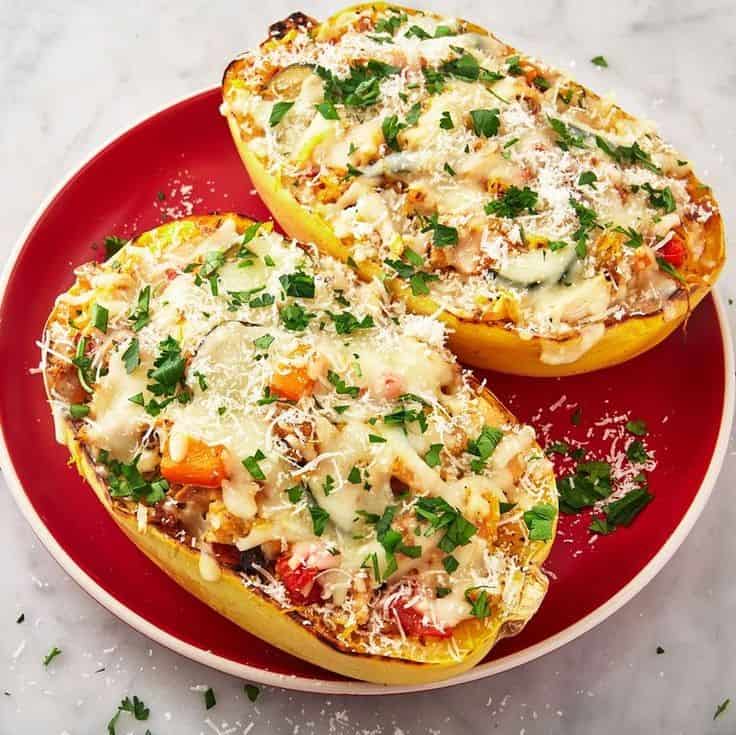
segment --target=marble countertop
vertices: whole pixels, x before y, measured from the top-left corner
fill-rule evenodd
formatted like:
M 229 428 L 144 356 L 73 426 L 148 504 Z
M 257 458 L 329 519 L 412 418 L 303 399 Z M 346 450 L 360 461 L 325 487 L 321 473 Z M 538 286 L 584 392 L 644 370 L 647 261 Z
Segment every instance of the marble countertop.
M 736 710 L 712 720 L 717 704 L 736 695 L 736 594 L 731 563 L 736 554 L 736 507 L 730 495 L 736 475 L 736 453 L 731 445 L 715 493 L 688 539 L 661 573 L 634 600 L 589 634 L 540 660 L 486 680 L 436 692 L 381 698 L 324 697 L 264 688 L 255 704 L 244 695 L 242 682 L 183 659 L 137 634 L 95 603 L 69 579 L 36 540 L 7 492 L 0 493 L 0 530 L 6 557 L 0 616 L 0 733 L 71 735 L 102 733 L 123 696 L 137 694 L 152 711 L 147 723 L 120 717 L 117 733 L 240 735 L 248 733 L 417 735 L 499 731 L 505 733 L 727 733 L 736 729 Z M 0 262 L 4 260 L 37 205 L 64 174 L 125 125 L 168 101 L 218 83 L 224 60 L 261 39 L 267 24 L 298 8 L 322 18 L 339 3 L 271 1 L 265 5 L 211 0 L 118 3 L 75 0 L 27 4 L 4 1 L 2 7 L 0 82 L 5 111 L 0 118 L 0 159 L 3 163 Z M 624 108 L 659 121 L 664 134 L 694 161 L 721 201 L 729 231 L 736 229 L 736 73 L 733 66 L 736 8 L 731 0 L 572 1 L 566 0 L 517 0 L 513 3 L 436 0 L 424 5 L 478 21 L 508 41 L 572 72 L 597 91 L 613 91 Z M 733 262 L 718 285 L 727 299 L 736 289 Z M 46 671 L 40 662 L 54 644 L 64 652 Z M 201 691 L 211 686 L 216 694 L 217 706 L 206 712 Z M 610 69 L 597 69 L 588 60 L 601 53 L 609 60 Z

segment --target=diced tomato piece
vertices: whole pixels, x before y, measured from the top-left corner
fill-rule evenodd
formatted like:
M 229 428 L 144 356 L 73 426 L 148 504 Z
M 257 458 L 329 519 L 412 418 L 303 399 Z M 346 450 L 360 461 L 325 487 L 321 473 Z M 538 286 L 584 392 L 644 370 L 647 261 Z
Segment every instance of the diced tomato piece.
M 289 563 L 292 556 L 288 553 L 280 556 L 276 563 L 276 576 L 285 586 L 292 601 L 296 604 L 302 605 L 318 603 L 321 599 L 319 585 L 315 583 L 315 578 L 320 570 L 315 567 L 308 567 L 301 561 L 293 570 Z
M 659 250 L 659 255 L 676 268 L 682 267 L 687 255 L 687 250 L 684 242 L 679 236 L 675 235 Z
M 423 615 L 413 607 L 406 607 L 406 599 L 400 599 L 392 605 L 392 609 L 396 611 L 402 627 L 406 635 L 411 637 L 428 638 L 449 639 L 452 635 L 452 628 L 447 628 L 442 630 L 430 624 L 426 624 L 423 620 Z

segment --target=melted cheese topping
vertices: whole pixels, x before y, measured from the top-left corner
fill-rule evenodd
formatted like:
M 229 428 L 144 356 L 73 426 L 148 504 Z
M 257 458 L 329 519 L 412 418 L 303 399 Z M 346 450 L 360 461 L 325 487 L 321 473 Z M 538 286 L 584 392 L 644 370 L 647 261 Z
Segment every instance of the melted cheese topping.
M 404 314 L 400 305 L 392 304 L 381 282 L 359 283 L 349 268 L 282 239 L 264 226 L 245 244 L 233 218 L 224 217 L 215 230 L 185 231 L 165 242 L 130 243 L 108 263 L 82 266 L 72 297 L 78 310 L 91 313 L 100 294 L 126 293 L 128 303 L 111 310 L 105 334 L 89 322 L 76 332 L 67 321 L 51 320 L 46 337 L 52 354 L 71 355 L 83 338 L 95 369 L 86 414 L 78 418 L 60 396 L 54 396 L 110 486 L 112 495 L 134 505 L 140 529 L 161 519 L 145 506 L 152 503 L 177 520 L 179 538 L 199 548 L 201 577 L 213 583 L 220 577 L 218 548 L 224 545 L 244 554 L 259 550 L 266 560 L 285 555 L 294 574 L 305 564 L 316 572 L 300 593 L 317 589 L 319 615 L 370 639 L 375 628 L 395 625 L 385 606 L 399 598 L 419 612 L 427 624 L 444 631 L 473 616 L 464 591 L 481 586 L 501 595 L 512 571 L 523 565 L 528 543 L 513 552 L 494 543 L 500 503 L 516 504 L 512 513 L 524 536 L 520 513 L 554 496 L 551 468 L 534 443 L 534 431 L 508 422 L 501 412 L 489 428 L 488 409 L 444 346 L 444 327 L 432 318 Z M 245 579 L 283 602 L 296 592 L 261 564 L 261 572 Z M 419 513 L 426 500 L 444 501 L 445 525 L 434 525 Z M 467 524 L 451 550 L 443 537 L 451 519 Z M 493 446 L 483 451 L 472 447 L 484 431 L 491 431 Z M 436 589 L 452 588 L 453 593 L 440 599 Z M 458 567 L 446 567 L 451 551 Z M 142 315 L 141 294 L 150 294 Z M 169 481 L 161 494 L 161 475 Z
M 662 271 L 655 256 L 663 238 L 675 236 L 696 260 L 702 220 L 712 215 L 712 207 L 694 205 L 687 188 L 689 166 L 647 126 L 586 91 L 562 73 L 524 56 L 492 37 L 469 31 L 461 21 L 366 7 L 342 14 L 338 23 L 314 33 L 303 29 L 245 54 L 238 80 L 228 88 L 222 113 L 235 116 L 247 141 L 272 174 L 286 183 L 299 202 L 327 220 L 358 261 L 396 259 L 409 247 L 425 261 L 421 269 L 441 276 L 428 284 L 431 297 L 444 309 L 464 318 L 498 322 L 524 336 L 572 340 L 575 344 L 554 353 L 544 349 L 542 359 L 557 362 L 575 359 L 594 343 L 592 325 L 662 310 L 679 286 L 670 271 Z M 356 103 L 346 91 L 335 94 L 333 86 L 367 64 L 383 64 L 375 96 Z M 304 79 L 288 115 L 276 126 L 268 121 L 274 104 L 288 98 L 276 80 L 298 68 Z M 454 232 L 454 244 L 439 242 L 431 219 Z M 335 104 L 329 120 L 314 110 L 326 98 Z M 521 191 L 527 192 L 527 206 L 501 207 Z M 382 132 L 387 120 L 399 128 L 393 137 Z

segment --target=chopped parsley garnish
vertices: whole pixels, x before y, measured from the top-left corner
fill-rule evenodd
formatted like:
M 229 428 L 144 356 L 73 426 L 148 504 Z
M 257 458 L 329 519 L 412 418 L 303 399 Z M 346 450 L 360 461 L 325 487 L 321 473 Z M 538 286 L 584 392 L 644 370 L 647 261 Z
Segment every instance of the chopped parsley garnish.
M 440 455 L 444 445 L 438 442 L 437 444 L 432 444 L 424 456 L 424 460 L 427 465 L 432 468 L 440 465 L 441 462 Z
M 444 557 L 442 563 L 445 570 L 448 574 L 452 574 L 459 567 L 459 563 L 455 557 L 451 555 L 447 555 L 449 556 Z
M 581 408 L 577 406 L 574 410 L 570 418 L 572 424 L 576 426 L 581 425 L 582 412 Z
M 439 223 L 437 213 L 435 213 L 428 218 L 425 218 L 425 225 L 420 232 L 433 232 L 432 242 L 435 247 L 442 247 L 453 246 L 457 244 L 459 239 L 458 232 L 456 228 Z
M 599 461 L 593 461 L 579 464 L 574 474 L 557 479 L 557 488 L 560 499 L 560 511 L 567 514 L 573 514 L 584 508 L 591 507 L 599 501 L 608 497 L 612 492 L 611 475 L 611 468 L 608 463 Z
M 140 406 L 145 407 L 145 399 L 142 392 L 140 392 L 128 398 L 130 402 Z
M 477 528 L 463 517 L 459 509 L 454 508 L 441 497 L 420 497 L 415 507 L 415 512 L 418 519 L 430 523 L 430 534 L 444 529 L 444 535 L 438 544 L 439 548 L 447 554 L 453 552 L 457 547 L 466 545 L 477 532 Z
M 592 209 L 585 206 L 580 202 L 571 197 L 568 201 L 578 217 L 579 226 L 572 236 L 576 243 L 576 253 L 581 260 L 587 256 L 587 244 L 590 232 L 595 227 L 599 226 L 596 212 Z
M 595 189 L 595 183 L 598 179 L 596 174 L 592 171 L 586 171 L 581 173 L 578 179 L 578 185 L 583 186 L 587 185 Z
M 423 295 L 428 295 L 430 292 L 427 283 L 439 280 L 438 275 L 416 270 L 414 266 L 420 267 L 424 262 L 420 256 L 412 250 L 407 248 L 402 255 L 409 263 L 398 260 L 385 259 L 384 263 L 393 269 L 399 278 L 409 281 L 412 294 L 416 296 Z
M 456 174 L 455 170 L 450 166 L 448 162 L 444 162 L 443 170 L 451 176 L 455 176 Z
M 89 413 L 90 409 L 88 405 L 84 404 L 71 404 L 69 408 L 70 414 L 74 419 L 80 419 L 86 417 Z
M 534 506 L 523 514 L 524 521 L 529 531 L 529 540 L 539 540 L 545 541 L 553 538 L 553 524 L 556 514 L 556 509 L 552 504 L 540 503 Z
M 244 685 L 244 690 L 250 702 L 254 703 L 259 696 L 260 692 L 260 687 L 250 684 Z
M 104 239 L 104 245 L 106 257 L 108 259 L 117 253 L 126 243 L 126 241 L 116 236 L 106 236 Z
M 115 727 L 121 712 L 129 712 L 138 721 L 143 721 L 148 720 L 150 713 L 150 709 L 146 707 L 143 701 L 135 695 L 132 700 L 128 697 L 122 700 L 115 715 L 112 717 L 107 726 L 108 735 L 115 735 Z
M 441 72 L 466 80 L 474 81 L 479 79 L 480 67 L 475 57 L 471 54 L 463 49 L 459 49 L 462 55 L 457 58 L 443 62 L 440 67 Z
M 329 369 L 327 374 L 328 380 L 335 388 L 337 395 L 348 395 L 354 399 L 358 397 L 360 390 L 359 386 L 348 386 L 342 378 L 338 374 Z
M 469 441 L 466 450 L 470 454 L 478 458 L 471 461 L 471 468 L 474 472 L 479 473 L 483 471 L 486 462 L 492 455 L 503 437 L 503 432 L 499 429 L 495 427 L 484 426 L 477 439 Z
M 532 84 L 539 90 L 543 92 L 547 91 L 551 86 L 550 82 L 543 76 L 538 74 L 532 78 Z
M 242 460 L 242 464 L 248 471 L 255 481 L 264 481 L 266 477 L 259 464 L 260 461 L 266 458 L 264 454 L 261 450 L 257 450 L 255 454 L 247 457 Z
M 562 456 L 566 456 L 569 451 L 569 446 L 566 442 L 562 441 L 554 441 L 547 446 L 545 450 L 546 454 L 557 454 Z
M 294 103 L 293 101 L 280 101 L 275 103 L 271 111 L 269 118 L 269 125 L 273 127 L 279 124 L 288 111 L 293 107 Z
M 324 93 L 325 101 L 334 104 L 339 103 L 353 107 L 367 107 L 376 103 L 380 95 L 380 80 L 399 72 L 400 68 L 372 59 L 364 65 L 352 66 L 348 76 L 341 79 L 323 67 L 317 66 L 314 70 L 324 82 Z
M 653 207 L 664 210 L 665 213 L 670 213 L 676 211 L 676 203 L 672 192 L 670 188 L 666 187 L 662 189 L 656 189 L 647 182 L 641 186 L 649 195 L 648 200 Z
M 257 400 L 256 403 L 259 406 L 270 405 L 277 402 L 293 403 L 294 402 L 281 397 L 279 394 L 272 393 L 270 387 L 266 386 L 263 391 L 263 397 Z
M 243 234 L 243 238 L 241 242 L 241 246 L 245 246 L 253 240 L 257 233 L 262 223 L 260 222 L 255 222 L 246 228 Z
M 101 332 L 106 333 L 108 324 L 109 312 L 107 308 L 96 303 L 92 307 L 91 319 L 93 326 L 101 331 Z
M 203 392 L 207 390 L 208 386 L 205 375 L 199 371 L 194 371 L 194 377 L 196 377 L 200 390 Z
M 520 215 L 526 210 L 530 214 L 534 214 L 538 197 L 538 193 L 525 186 L 522 190 L 512 184 L 501 197 L 486 204 L 485 209 L 486 214 L 504 218 L 514 218 Z
M 424 433 L 427 428 L 427 422 L 425 414 L 422 409 L 416 410 L 402 407 L 389 414 L 383 416 L 383 423 L 390 426 L 400 426 L 406 434 L 408 425 L 415 422 L 418 423 L 421 432 Z
M 130 498 L 136 501 L 143 501 L 149 505 L 154 505 L 164 499 L 166 491 L 170 488 L 168 482 L 162 477 L 146 480 L 137 468 L 139 456 L 135 457 L 131 463 L 124 463 L 110 458 L 105 454 L 99 453 L 98 462 L 106 466 L 108 470 L 108 476 L 107 481 L 111 496 L 115 498 Z
M 260 295 L 252 299 L 248 303 L 249 308 L 260 308 L 270 306 L 275 303 L 275 299 L 273 295 L 269 293 L 261 293 Z
M 50 664 L 52 660 L 63 652 L 58 647 L 54 646 L 44 658 L 43 661 L 43 666 L 46 667 Z
M 208 688 L 204 693 L 204 701 L 206 710 L 213 708 L 216 704 L 216 700 L 214 692 L 212 688 Z
M 555 252 L 564 248 L 567 247 L 567 243 L 563 241 L 549 241 L 547 244 L 550 251 Z
M 140 365 L 139 342 L 138 338 L 133 338 L 121 357 L 127 373 L 130 374 Z
M 632 227 L 626 228 L 620 226 L 616 226 L 613 231 L 626 235 L 627 239 L 623 242 L 624 246 L 634 249 L 640 247 L 643 243 L 643 236 Z
M 428 67 L 423 67 L 422 70 L 423 75 L 427 92 L 431 95 L 440 94 L 444 90 L 445 82 L 445 76 L 443 73 Z
M 150 303 L 151 287 L 148 285 L 140 291 L 138 298 L 136 307 L 129 317 L 130 321 L 134 322 L 133 326 L 133 330 L 137 332 L 147 325 L 150 321 L 149 311 Z
M 626 423 L 625 427 L 628 432 L 637 436 L 646 436 L 648 432 L 647 426 L 645 421 L 641 420 L 631 420 Z
M 591 59 L 591 63 L 597 66 L 602 68 L 606 68 L 609 66 L 606 58 L 601 55 L 597 55 Z
M 326 527 L 327 523 L 330 519 L 329 513 L 319 506 L 317 505 L 310 505 L 309 510 L 313 526 L 313 531 L 316 536 L 322 536 Z
M 148 371 L 148 378 L 152 381 L 147 387 L 150 392 L 157 396 L 170 396 L 175 393 L 178 385 L 184 376 L 186 362 L 181 353 L 180 344 L 170 336 L 159 343 L 159 354 L 155 360 L 153 369 Z
M 328 120 L 335 120 L 339 119 L 338 113 L 333 103 L 325 101 L 319 104 L 315 105 L 316 109 L 322 116 L 324 118 Z
M 295 303 L 291 303 L 281 309 L 279 313 L 282 322 L 287 330 L 294 331 L 303 331 L 308 327 L 310 320 L 314 318 L 315 314 L 308 312 L 301 306 Z
M 720 716 L 727 710 L 730 704 L 730 698 L 728 698 L 717 706 L 716 710 L 713 717 L 713 720 L 717 719 Z
M 485 619 L 491 615 L 491 609 L 487 591 L 478 587 L 466 589 L 465 594 L 466 601 L 471 605 L 471 612 L 473 616 L 479 619 Z M 480 589 L 480 592 L 476 592 Z
M 392 115 L 385 118 L 382 123 L 382 132 L 386 143 L 388 147 L 395 151 L 400 151 L 400 146 L 397 137 L 400 131 L 406 127 L 406 124 L 399 121 L 397 115 Z
M 410 109 L 407 113 L 406 120 L 406 126 L 413 126 L 417 124 L 421 113 L 421 103 L 417 102 Z
M 393 36 L 401 25 L 407 20 L 407 15 L 404 13 L 392 11 L 392 16 L 379 19 L 374 28 L 376 33 L 386 33 L 390 36 Z
M 685 278 L 679 270 L 664 258 L 658 256 L 656 259 L 660 269 L 679 282 L 684 285 L 687 283 Z
M 444 111 L 441 115 L 439 123 L 439 127 L 446 130 L 453 129 L 454 125 L 451 115 L 448 111 Z
M 341 313 L 335 314 L 328 312 L 329 316 L 334 323 L 337 334 L 351 334 L 356 331 L 362 329 L 368 329 L 375 326 L 372 316 L 367 315 L 360 320 L 351 313 L 346 310 Z
M 314 277 L 301 271 L 295 273 L 280 275 L 279 280 L 284 291 L 289 296 L 303 298 L 314 298 L 315 292 L 315 284 Z
M 407 38 L 415 37 L 420 40 L 427 40 L 433 38 L 438 38 L 457 35 L 450 27 L 443 25 L 436 26 L 434 36 L 431 35 L 421 27 L 413 24 L 404 35 Z
M 496 135 L 500 126 L 499 111 L 496 107 L 492 109 L 476 109 L 470 111 L 473 130 L 477 136 L 489 138 Z
M 254 340 L 254 346 L 259 349 L 266 351 L 272 343 L 273 343 L 275 339 L 271 334 L 265 334 L 255 339 Z
M 447 587 L 437 587 L 435 591 L 436 596 L 439 600 L 447 596 L 451 593 L 451 589 Z
M 649 460 L 649 456 L 643 443 L 638 438 L 631 441 L 626 450 L 626 457 L 633 463 L 643 463 Z
M 598 147 L 617 162 L 621 164 L 640 164 L 645 168 L 656 173 L 661 173 L 661 169 L 654 164 L 651 159 L 650 154 L 644 151 L 636 141 L 631 146 L 613 145 L 600 136 L 596 136 L 595 139 Z
M 323 484 L 322 489 L 325 496 L 329 496 L 333 492 L 335 488 L 335 480 L 331 475 L 327 475 Z
M 207 281 L 210 285 L 211 291 L 213 296 L 217 296 L 219 292 L 218 287 L 218 272 L 225 262 L 225 256 L 222 251 L 216 250 L 206 253 L 206 254 L 195 279 L 195 284 L 200 285 L 203 281 Z
M 386 443 L 387 441 L 385 438 L 379 435 L 373 434 L 372 433 L 368 435 L 369 443 Z
M 433 38 L 429 33 L 419 26 L 413 24 L 404 35 L 407 39 L 408 38 L 414 37 L 420 40 L 425 40 Z
M 573 133 L 571 129 L 562 120 L 548 116 L 548 122 L 558 137 L 556 143 L 561 149 L 567 151 L 571 147 L 582 148 L 586 148 L 582 135 Z
M 85 391 L 89 393 L 93 392 L 91 386 L 94 382 L 94 374 L 92 368 L 92 358 L 86 354 L 87 344 L 87 337 L 82 337 L 78 342 L 76 347 L 75 356 L 72 360 L 72 364 L 77 368 L 77 372 L 80 383 Z
M 653 498 L 646 487 L 640 487 L 632 490 L 619 499 L 607 505 L 604 512 L 609 525 L 616 526 L 622 525 L 629 526 L 635 518 Z
M 506 59 L 507 69 L 507 73 L 512 76 L 520 76 L 524 74 L 524 71 L 520 64 L 520 58 L 517 54 Z
M 361 476 L 359 468 L 357 466 L 353 466 L 350 471 L 347 477 L 348 481 L 353 484 L 359 484 L 361 481 Z
M 512 510 L 516 507 L 517 503 L 499 502 L 499 511 L 502 515 Z
M 299 484 L 291 487 L 286 490 L 288 499 L 292 504 L 296 504 L 301 500 L 304 495 L 305 491 L 303 485 Z
M 376 514 L 358 511 L 358 515 L 362 517 L 366 523 L 375 525 L 376 538 L 385 551 L 386 567 L 381 576 L 377 556 L 371 555 L 363 562 L 364 567 L 367 561 L 371 560 L 376 581 L 381 581 L 386 579 L 398 569 L 395 556 L 396 552 L 401 553 L 411 558 L 420 558 L 422 550 L 421 546 L 404 544 L 401 533 L 391 528 L 392 523 L 398 507 L 394 505 L 388 505 L 380 517 Z

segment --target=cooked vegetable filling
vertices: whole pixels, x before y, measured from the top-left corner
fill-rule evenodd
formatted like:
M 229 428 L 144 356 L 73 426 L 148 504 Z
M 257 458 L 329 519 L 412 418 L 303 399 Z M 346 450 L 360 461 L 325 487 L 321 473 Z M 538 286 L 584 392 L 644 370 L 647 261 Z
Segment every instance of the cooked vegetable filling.
M 592 94 L 560 72 L 527 57 L 463 21 L 394 8 L 363 6 L 321 26 L 302 24 L 272 38 L 231 65 L 222 112 L 235 118 L 243 140 L 269 171 L 303 206 L 326 221 L 357 262 L 379 262 L 387 275 L 405 280 L 414 296 L 428 295 L 443 309 L 463 319 L 498 325 L 527 338 L 542 337 L 552 342 L 578 337 L 576 344 L 542 351 L 541 361 L 557 365 L 575 361 L 602 338 L 606 325 L 634 316 L 665 312 L 669 301 L 706 282 L 719 265 L 704 249 L 704 226 L 717 212 L 708 189 L 698 184 L 687 163 L 647 125 Z
M 225 215 L 205 226 L 195 220 L 172 223 L 127 244 L 108 261 L 79 267 L 75 286 L 59 298 L 44 337 L 44 367 L 54 415 L 80 442 L 120 512 L 136 515 L 141 534 L 153 526 L 199 552 L 201 576 L 215 582 L 226 569 L 241 574 L 245 584 L 283 608 L 293 610 L 328 637 L 349 649 L 398 656 L 407 641 L 450 640 L 458 626 L 469 620 L 498 625 L 521 607 L 535 609 L 544 591 L 531 600 L 529 579 L 541 577 L 534 557 L 549 546 L 556 522 L 556 494 L 550 465 L 535 442 L 533 429 L 520 425 L 460 369 L 444 347 L 444 326 L 429 317 L 410 315 L 391 302 L 381 282 L 360 283 L 348 267 L 271 233 L 270 228 Z M 457 639 L 452 648 L 459 657 L 470 643 Z

